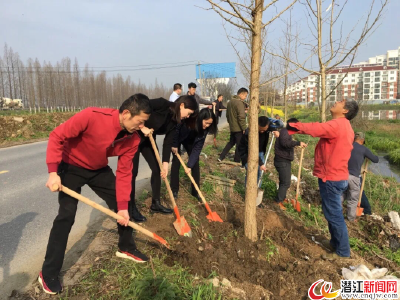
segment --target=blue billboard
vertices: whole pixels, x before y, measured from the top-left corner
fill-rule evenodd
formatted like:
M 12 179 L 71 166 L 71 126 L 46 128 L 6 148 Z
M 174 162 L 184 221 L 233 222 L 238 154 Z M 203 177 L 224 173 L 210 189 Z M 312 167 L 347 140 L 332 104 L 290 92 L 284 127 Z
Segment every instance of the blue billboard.
M 230 63 L 222 63 L 204 64 L 196 65 L 196 79 L 218 78 L 235 78 L 236 76 L 236 63 L 232 62 Z

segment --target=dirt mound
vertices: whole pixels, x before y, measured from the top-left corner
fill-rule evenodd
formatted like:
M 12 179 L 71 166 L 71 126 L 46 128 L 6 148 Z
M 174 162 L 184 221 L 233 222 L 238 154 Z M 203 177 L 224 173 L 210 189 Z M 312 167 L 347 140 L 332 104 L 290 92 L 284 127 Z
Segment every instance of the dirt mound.
M 32 139 L 45 136 L 50 132 L 56 127 L 74 115 L 74 113 L 43 113 L 39 114 L 28 115 L 14 116 L 0 116 L 0 128 L 2 129 L 0 132 L 0 144 L 5 145 L 9 140 L 16 139 L 20 139 L 24 140 L 28 139 Z

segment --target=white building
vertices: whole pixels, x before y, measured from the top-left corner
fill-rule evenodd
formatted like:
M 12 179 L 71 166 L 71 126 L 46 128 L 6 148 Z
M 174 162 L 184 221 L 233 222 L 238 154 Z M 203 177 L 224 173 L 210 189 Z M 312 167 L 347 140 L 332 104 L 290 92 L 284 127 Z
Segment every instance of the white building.
M 373 65 L 367 64 L 367 65 L 348 67 L 342 67 L 332 70 L 326 74 L 326 89 L 327 95 L 332 92 L 332 94 L 328 97 L 328 101 L 336 101 L 350 96 L 356 100 L 392 100 L 396 98 L 398 92 L 399 72 L 397 68 L 378 65 Z M 315 74 L 310 75 L 288 86 L 286 92 L 289 101 L 300 103 L 301 102 L 306 104 L 318 101 L 320 96 L 320 76 Z

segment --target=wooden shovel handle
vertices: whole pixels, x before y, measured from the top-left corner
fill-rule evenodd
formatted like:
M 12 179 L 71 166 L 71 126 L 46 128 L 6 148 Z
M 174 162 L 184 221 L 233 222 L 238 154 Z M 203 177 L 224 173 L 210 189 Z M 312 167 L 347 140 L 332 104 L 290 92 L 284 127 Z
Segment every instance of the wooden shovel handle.
M 171 188 L 169 182 L 167 178 L 163 178 L 164 181 L 168 191 L 170 199 L 172 203 L 177 219 L 180 220 L 180 217 L 178 209 L 175 207 L 177 207 Z M 161 171 L 163 170 L 162 162 L 156 145 L 154 139 L 152 135 L 149 135 L 149 138 L 151 143 L 157 160 Z
M 366 158 L 365 161 L 365 165 L 362 176 L 362 182 L 360 190 L 359 198 L 358 203 L 358 207 L 359 207 L 361 203 L 362 195 L 365 183 L 366 173 L 368 169 L 368 162 L 369 162 Z
M 198 186 L 194 179 L 190 173 L 186 173 L 190 179 L 199 195 L 201 199 L 205 206 L 206 206 L 207 210 L 210 210 L 209 213 L 211 213 L 211 210 L 208 205 L 208 204 Z M 177 153 L 175 154 L 186 172 L 187 168 L 187 167 L 179 154 L 180 153 Z
M 299 164 L 298 177 L 296 193 L 296 201 L 297 201 L 299 193 L 299 190 L 301 175 L 302 164 L 304 153 L 305 148 L 302 148 L 301 151 L 300 160 Z
M 124 218 L 116 213 L 105 207 L 89 199 L 62 185 L 61 186 L 61 191 L 78 200 L 100 211 L 117 220 L 119 220 L 124 219 Z M 155 239 L 162 243 L 166 243 L 164 239 L 160 238 L 159 236 L 152 232 L 140 226 L 133 222 L 129 221 L 128 226 L 129 226 L 138 231 L 146 235 L 151 238 Z M 52 190 L 54 191 L 58 190 L 58 186 L 59 185 L 55 184 L 52 186 Z

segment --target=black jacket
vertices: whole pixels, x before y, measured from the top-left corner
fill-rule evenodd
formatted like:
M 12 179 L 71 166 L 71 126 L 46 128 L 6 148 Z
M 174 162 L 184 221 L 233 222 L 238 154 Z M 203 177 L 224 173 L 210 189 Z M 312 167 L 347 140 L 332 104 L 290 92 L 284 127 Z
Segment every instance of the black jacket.
M 175 134 L 173 142 L 173 147 L 178 148 L 183 144 L 191 145 L 192 151 L 191 151 L 187 165 L 188 168 L 192 168 L 198 160 L 205 142 L 208 133 L 208 129 L 205 130 L 203 135 L 199 135 L 197 131 L 189 129 L 185 124 L 179 124 L 176 128 Z
M 170 107 L 173 102 L 169 102 L 169 101 L 163 98 L 158 98 L 156 99 L 151 99 L 150 104 L 152 108 L 152 112 L 149 118 L 145 123 L 145 126 L 149 128 L 154 130 L 153 136 L 160 135 L 165 135 L 163 143 L 162 156 L 162 162 L 170 162 L 171 149 L 177 123 L 172 120 L 173 113 Z
M 351 154 L 348 164 L 349 173 L 354 176 L 360 176 L 360 174 L 361 168 L 365 158 L 367 158 L 373 162 L 374 163 L 378 163 L 379 161 L 379 157 L 375 155 L 366 147 L 356 142 L 353 143 L 353 148 Z
M 241 157 L 242 165 L 246 164 L 248 160 L 248 141 L 249 129 L 246 129 L 245 132 L 240 141 L 238 149 L 240 157 Z M 266 131 L 263 133 L 259 133 L 259 152 L 261 152 L 265 153 L 266 151 L 267 146 L 269 138 L 269 135 L 270 131 Z M 263 165 L 261 158 L 259 158 L 259 166 Z
M 216 115 L 218 118 L 222 116 L 222 111 L 219 110 L 221 109 L 226 109 L 226 108 L 223 104 L 221 100 L 221 102 L 217 100 L 213 101 L 216 103 L 215 107 Z
M 286 128 L 284 128 L 280 131 L 280 135 L 276 140 L 274 148 L 275 150 L 275 160 L 283 159 L 291 161 L 295 160 L 294 159 L 294 147 L 299 146 L 301 142 L 297 141 L 294 141 Z

